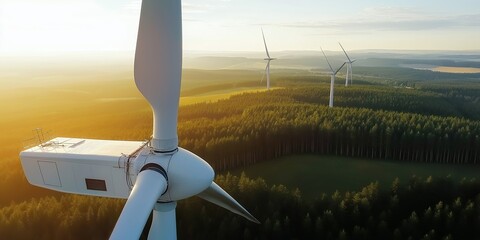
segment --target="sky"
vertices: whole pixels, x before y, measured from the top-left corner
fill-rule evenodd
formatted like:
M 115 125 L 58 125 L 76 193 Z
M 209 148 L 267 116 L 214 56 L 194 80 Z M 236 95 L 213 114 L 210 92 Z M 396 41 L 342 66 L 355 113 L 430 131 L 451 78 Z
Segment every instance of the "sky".
M 375 49 L 414 50 L 480 50 L 480 0 L 439 1 L 435 0 L 347 0 L 337 1 L 315 0 L 183 0 L 183 48 L 188 51 L 218 52 L 227 51 L 263 51 L 261 28 L 264 29 L 270 51 L 301 50 L 319 50 L 320 46 L 327 50 L 340 51 L 337 41 L 341 42 L 347 50 Z M 0 54 L 13 54 L 102 51 L 134 51 L 141 1 L 137 0 L 0 0 Z

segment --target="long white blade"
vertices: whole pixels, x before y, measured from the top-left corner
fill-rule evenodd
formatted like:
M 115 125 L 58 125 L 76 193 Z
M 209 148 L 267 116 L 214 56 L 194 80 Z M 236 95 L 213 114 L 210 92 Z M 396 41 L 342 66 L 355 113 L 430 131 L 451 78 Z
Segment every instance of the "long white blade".
M 343 67 L 346 63 L 345 61 L 334 73 L 335 76 Z
M 201 193 L 196 195 L 203 199 L 224 208 L 245 218 L 251 221 L 257 223 L 261 223 L 244 208 L 233 198 L 226 192 L 214 182 L 212 182 L 211 186 Z
M 323 52 L 323 48 L 321 48 L 321 50 L 330 68 L 333 74 L 334 71 L 330 63 L 329 62 L 327 57 L 324 51 Z
M 269 54 L 269 53 L 266 42 L 263 30 L 262 28 L 262 34 L 265 47 L 266 53 L 269 59 L 271 58 Z
M 134 76 L 135 74 L 135 82 L 138 88 L 152 106 L 154 114 L 154 124 L 152 145 L 156 150 L 163 151 L 170 151 L 176 149 L 178 144 L 177 129 L 177 122 L 180 88 L 182 65 L 182 35 L 181 0 L 143 0 L 142 4 L 135 59 Z
M 346 56 L 350 63 L 352 63 L 352 60 L 351 60 L 346 52 L 340 42 L 339 43 L 339 44 L 341 47 Z
M 167 181 L 163 175 L 153 170 L 146 170 L 139 173 L 134 186 L 110 237 L 111 240 L 138 240 L 141 234 L 149 216 L 155 204 L 161 195 L 167 189 Z
M 148 236 L 148 240 L 176 240 L 176 213 L 175 215 L 176 202 L 169 202 L 167 203 L 156 203 L 153 213 L 152 221 Z

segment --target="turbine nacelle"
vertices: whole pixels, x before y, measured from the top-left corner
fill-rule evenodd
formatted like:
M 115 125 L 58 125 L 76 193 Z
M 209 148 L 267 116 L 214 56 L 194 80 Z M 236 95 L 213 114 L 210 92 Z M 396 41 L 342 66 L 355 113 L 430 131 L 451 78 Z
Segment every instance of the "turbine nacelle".
M 150 146 L 145 146 L 145 143 L 136 141 L 120 141 L 65 138 L 55 138 L 42 145 L 30 148 L 21 152 L 21 162 L 28 181 L 33 185 L 62 192 L 96 196 L 120 198 L 128 198 L 130 194 L 130 187 L 136 186 L 138 175 L 149 166 L 156 165 L 164 172 L 168 190 L 162 191 L 162 195 L 158 200 L 165 202 L 181 200 L 199 194 L 211 186 L 214 176 L 214 171 L 208 163 L 190 151 L 180 148 L 171 154 L 163 154 L 154 152 Z M 122 153 L 133 153 L 128 156 Z

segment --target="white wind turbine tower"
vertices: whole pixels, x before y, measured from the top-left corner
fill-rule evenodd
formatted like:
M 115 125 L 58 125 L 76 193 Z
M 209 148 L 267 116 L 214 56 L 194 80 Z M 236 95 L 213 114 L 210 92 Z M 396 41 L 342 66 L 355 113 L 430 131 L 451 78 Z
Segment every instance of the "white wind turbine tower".
M 346 63 L 347 65 L 347 70 L 345 86 L 351 85 L 352 83 L 352 78 L 353 74 L 352 69 L 352 62 L 353 64 L 356 60 L 355 59 L 351 60 L 346 52 L 340 42 L 339 43 L 339 44 L 341 47 L 348 60 Z
M 214 171 L 208 163 L 189 151 L 178 147 L 177 122 L 182 65 L 182 24 L 180 0 L 143 0 L 142 4 L 135 59 L 134 74 L 136 86 L 152 106 L 154 117 L 153 138 L 147 142 L 98 140 L 69 138 L 56 138 L 20 152 L 23 170 L 29 182 L 34 185 L 62 192 L 128 199 L 109 239 L 138 239 L 153 209 L 153 218 L 148 239 L 176 239 L 176 218 L 175 213 L 176 201 L 194 196 L 197 196 L 242 216 L 258 224 L 258 220 L 213 181 Z
M 336 75 L 341 69 L 345 64 L 345 62 L 336 70 L 334 70 L 329 62 L 327 57 L 325 53 L 321 47 L 322 52 L 325 57 L 331 71 L 331 77 L 330 94 L 329 103 L 329 107 L 333 107 L 334 90 L 334 86 L 335 78 Z
M 267 90 L 271 89 L 270 88 L 270 63 L 272 60 L 276 60 L 276 58 L 271 58 L 268 50 L 264 34 L 263 29 L 262 30 L 262 34 L 265 47 L 267 58 L 264 58 L 264 60 L 268 62 L 267 63 L 265 70 L 264 77 L 266 73 L 267 79 Z M 262 76 L 262 80 L 263 82 L 263 78 Z

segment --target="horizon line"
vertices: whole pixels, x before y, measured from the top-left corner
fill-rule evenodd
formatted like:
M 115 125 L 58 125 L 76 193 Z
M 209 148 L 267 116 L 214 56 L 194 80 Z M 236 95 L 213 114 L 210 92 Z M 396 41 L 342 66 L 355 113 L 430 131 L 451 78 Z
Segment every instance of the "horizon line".
M 132 49 L 133 50 L 81 50 L 59 51 L 42 51 L 24 52 L 4 51 L 0 51 L 0 57 L 28 56 L 34 57 L 37 56 L 53 56 L 76 55 L 80 55 L 102 53 L 106 53 L 129 54 L 136 52 Z M 419 49 L 382 49 L 361 49 L 349 50 L 349 52 L 360 52 L 367 53 L 365 52 L 376 53 L 397 53 L 401 52 L 420 53 L 450 53 L 454 52 L 467 53 L 473 53 L 480 54 L 480 49 L 459 50 L 453 49 L 431 49 L 427 50 Z M 264 50 L 184 50 L 185 53 L 201 54 L 206 54 L 210 53 L 214 54 L 227 53 L 264 53 Z M 300 53 L 317 52 L 321 52 L 320 48 L 318 49 L 294 50 L 284 50 L 270 51 L 273 52 L 280 53 L 285 52 L 296 52 Z M 328 50 L 325 51 L 332 52 L 342 52 L 342 50 Z

